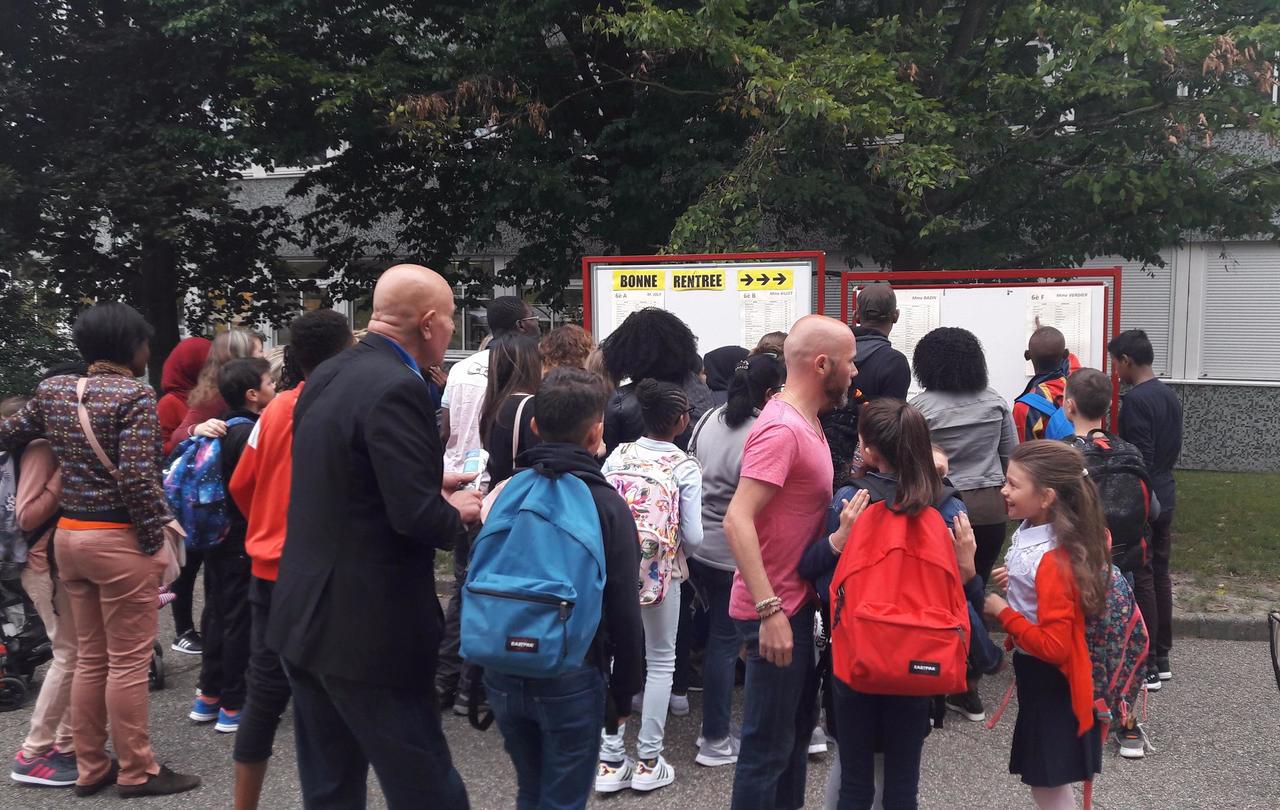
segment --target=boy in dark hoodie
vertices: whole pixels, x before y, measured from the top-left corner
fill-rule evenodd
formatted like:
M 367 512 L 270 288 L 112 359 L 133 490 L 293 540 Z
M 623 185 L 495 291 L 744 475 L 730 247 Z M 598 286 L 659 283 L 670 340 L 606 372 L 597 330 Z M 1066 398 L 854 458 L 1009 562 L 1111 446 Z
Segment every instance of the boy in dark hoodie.
M 221 543 L 205 553 L 205 608 L 202 623 L 204 645 L 197 697 L 188 718 L 196 722 L 216 721 L 215 730 L 222 733 L 236 733 L 246 694 L 246 678 L 250 649 L 250 619 L 248 593 L 251 575 L 251 563 L 245 551 L 247 521 L 231 497 L 226 497 L 230 528 Z M 268 361 L 263 358 L 232 359 L 218 371 L 218 389 L 230 410 L 220 418 L 227 423 L 226 434 L 219 440 L 223 485 L 229 483 L 261 412 L 276 394 Z
M 594 781 L 601 728 L 614 729 L 630 713 L 632 697 L 642 688 L 644 643 L 637 586 L 639 540 L 630 509 L 604 477 L 592 453 L 602 442 L 604 408 L 608 396 L 597 375 L 577 368 L 557 368 L 544 379 L 534 401 L 533 428 L 543 442 L 520 456 L 521 466 L 549 476 L 574 475 L 587 484 L 600 519 L 605 561 L 605 581 L 599 626 L 585 667 L 555 678 L 534 679 L 486 671 L 485 688 L 517 773 L 519 807 L 585 807 Z

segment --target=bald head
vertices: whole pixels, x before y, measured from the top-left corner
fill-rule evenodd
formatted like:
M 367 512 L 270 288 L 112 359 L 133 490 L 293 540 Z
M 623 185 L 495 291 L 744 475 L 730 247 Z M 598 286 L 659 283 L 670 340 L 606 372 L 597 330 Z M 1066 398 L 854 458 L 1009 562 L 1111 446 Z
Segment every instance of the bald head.
M 1049 326 L 1043 326 L 1036 329 L 1029 340 L 1025 359 L 1031 360 L 1035 369 L 1038 374 L 1050 372 L 1060 368 L 1063 361 L 1067 356 L 1067 350 L 1064 335 L 1056 328 Z
M 853 361 L 856 349 L 854 337 L 849 327 L 838 320 L 820 315 L 808 315 L 798 320 L 789 333 L 784 345 L 784 354 L 788 372 L 787 390 L 808 401 L 815 413 L 839 406 L 845 398 L 856 370 Z
M 378 279 L 373 293 L 373 309 L 368 331 L 394 339 L 423 366 L 439 364 L 443 359 L 443 353 L 452 335 L 454 304 L 452 288 L 444 278 L 429 268 L 420 265 L 402 264 L 387 269 Z

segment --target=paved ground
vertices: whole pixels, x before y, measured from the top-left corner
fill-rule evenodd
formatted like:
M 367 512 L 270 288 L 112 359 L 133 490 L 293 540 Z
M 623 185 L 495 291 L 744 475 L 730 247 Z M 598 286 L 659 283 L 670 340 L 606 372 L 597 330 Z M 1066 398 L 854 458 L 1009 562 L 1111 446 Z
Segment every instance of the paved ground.
M 1135 764 L 1108 754 L 1097 788 L 1096 808 L 1139 810 L 1158 808 L 1273 810 L 1280 806 L 1280 747 L 1274 745 L 1280 720 L 1280 705 L 1266 643 L 1181 640 L 1174 657 L 1177 679 L 1150 700 L 1150 727 L 1158 752 Z M 922 808 L 1030 808 L 1029 795 L 1006 769 L 1012 718 L 1009 714 L 993 732 L 980 725 L 954 719 L 927 741 L 922 779 Z M 168 689 L 152 695 L 153 744 L 162 759 L 176 769 L 203 774 L 206 786 L 185 796 L 150 800 L 143 806 L 155 808 L 229 808 L 231 804 L 231 738 L 187 722 L 186 713 L 193 694 L 198 659 L 170 653 Z M 668 756 L 679 773 L 676 784 L 653 795 L 625 794 L 592 802 L 596 808 L 685 807 L 706 809 L 727 807 L 733 769 L 703 769 L 693 764 L 697 695 L 692 717 L 673 718 L 668 726 Z M 504 810 L 513 806 L 514 776 L 496 729 L 476 733 L 461 719 L 450 716 L 445 722 L 454 756 L 477 810 Z M 67 791 L 25 788 L 5 780 L 0 783 L 0 809 L 116 806 L 117 798 L 110 790 L 91 800 L 75 800 Z M 269 809 L 301 807 L 292 752 L 292 724 L 285 722 L 262 806 Z M 0 715 L 0 750 L 15 751 L 24 735 L 30 708 Z M 810 807 L 819 807 L 828 765 L 826 756 L 812 759 Z M 1008 674 L 983 681 L 982 692 L 991 707 L 1008 685 Z M 371 780 L 370 807 L 385 807 L 375 782 Z M 423 808 L 431 807 L 430 797 L 424 797 Z

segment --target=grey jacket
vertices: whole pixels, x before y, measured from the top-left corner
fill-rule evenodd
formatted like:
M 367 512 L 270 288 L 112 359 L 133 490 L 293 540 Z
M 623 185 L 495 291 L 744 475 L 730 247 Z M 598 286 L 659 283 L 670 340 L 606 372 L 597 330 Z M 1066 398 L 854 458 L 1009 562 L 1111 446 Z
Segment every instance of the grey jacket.
M 1003 485 L 1009 457 L 1017 444 L 1017 436 L 1009 406 L 1004 397 L 990 387 L 980 392 L 965 394 L 927 390 L 914 397 L 910 403 L 921 411 L 929 424 L 933 443 L 939 446 L 948 454 L 950 462 L 949 479 L 961 492 Z
M 695 426 L 689 449 L 702 465 L 702 505 L 703 543 L 691 556 L 708 566 L 727 571 L 736 571 L 736 562 L 728 543 L 723 526 L 724 518 L 739 481 L 744 446 L 757 418 L 753 415 L 737 428 L 731 428 L 723 421 L 724 405 L 709 412 L 703 420 Z

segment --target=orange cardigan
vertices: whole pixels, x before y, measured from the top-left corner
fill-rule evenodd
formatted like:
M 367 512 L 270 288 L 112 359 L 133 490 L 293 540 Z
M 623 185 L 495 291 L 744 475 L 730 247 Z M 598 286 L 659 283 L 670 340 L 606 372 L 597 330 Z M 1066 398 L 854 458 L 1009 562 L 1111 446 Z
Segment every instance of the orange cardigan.
M 1052 550 L 1043 556 L 1036 573 L 1036 587 L 1038 623 L 1033 623 L 1011 607 L 1006 607 L 998 617 L 1014 644 L 1023 651 L 1057 667 L 1067 679 L 1074 713 L 1078 723 L 1078 735 L 1082 735 L 1094 726 L 1094 703 L 1091 661 L 1085 639 L 1085 617 L 1078 595 L 1067 553 L 1061 548 Z
M 246 517 L 248 525 L 245 543 L 245 551 L 251 559 L 252 574 L 260 579 L 276 581 L 287 528 L 287 517 L 291 488 L 293 421 L 294 410 L 303 387 L 300 383 L 296 388 L 280 393 L 262 413 L 236 467 L 228 488 L 233 500 Z

